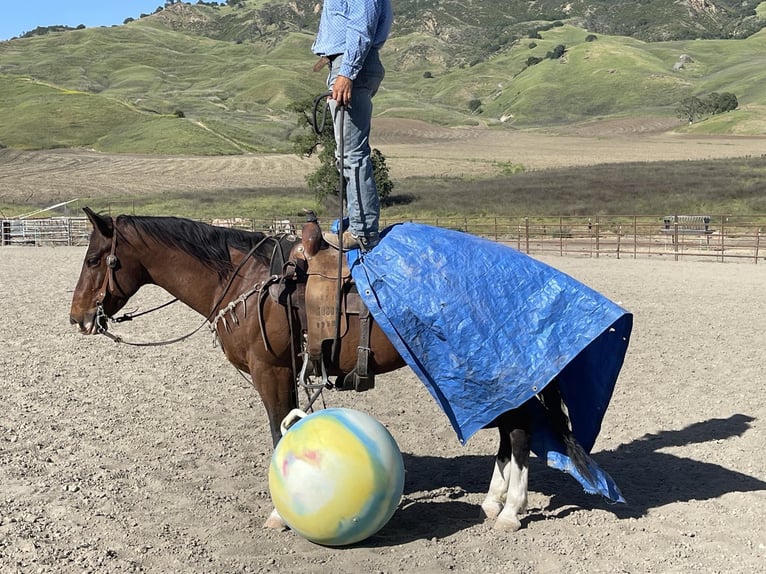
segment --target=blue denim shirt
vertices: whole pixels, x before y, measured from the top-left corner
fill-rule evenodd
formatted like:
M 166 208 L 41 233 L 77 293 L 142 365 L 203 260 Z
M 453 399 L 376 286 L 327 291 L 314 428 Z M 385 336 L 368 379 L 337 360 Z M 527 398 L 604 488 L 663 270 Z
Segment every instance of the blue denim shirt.
M 393 19 L 391 0 L 325 0 L 323 6 L 318 32 L 312 48 L 314 54 L 324 56 L 342 54 L 343 58 L 339 74 L 354 80 L 361 69 L 370 48 L 380 49 L 389 35 Z

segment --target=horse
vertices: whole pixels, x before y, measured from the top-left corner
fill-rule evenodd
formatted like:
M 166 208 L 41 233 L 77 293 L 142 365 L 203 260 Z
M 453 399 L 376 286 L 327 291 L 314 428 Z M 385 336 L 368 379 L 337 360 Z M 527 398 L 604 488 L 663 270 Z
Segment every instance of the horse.
M 301 238 L 296 238 L 286 255 L 281 253 L 281 237 L 206 224 L 182 218 L 119 215 L 115 218 L 99 215 L 87 207 L 83 209 L 93 228 L 71 304 L 70 321 L 83 335 L 106 334 L 118 340 L 108 329 L 108 323 L 145 284 L 157 285 L 204 317 L 214 331 L 229 362 L 249 376 L 265 407 L 274 447 L 282 435 L 282 420 L 299 405 L 298 364 L 305 357 L 306 319 L 305 285 L 312 273 L 296 263 L 322 255 L 338 259 L 338 252 L 324 242 L 316 224 L 305 224 Z M 534 431 L 530 404 L 524 404 L 497 417 L 493 424 L 499 431 L 500 441 L 488 490 L 480 508 L 496 530 L 513 532 L 521 528 L 520 514 L 526 511 L 530 436 Z M 357 368 L 360 337 L 367 335 L 370 371 L 379 375 L 403 367 L 406 363 L 377 324 L 352 313 L 345 318 L 345 329 L 341 336 L 322 344 L 322 370 L 339 381 Z M 541 402 L 554 429 L 565 444 L 568 455 L 582 475 L 587 475 L 586 454 L 574 437 L 556 382 L 547 385 L 533 401 Z M 263 527 L 285 529 L 285 525 L 275 508 L 265 522 Z M 290 270 L 274 273 L 275 254 L 279 268 Z

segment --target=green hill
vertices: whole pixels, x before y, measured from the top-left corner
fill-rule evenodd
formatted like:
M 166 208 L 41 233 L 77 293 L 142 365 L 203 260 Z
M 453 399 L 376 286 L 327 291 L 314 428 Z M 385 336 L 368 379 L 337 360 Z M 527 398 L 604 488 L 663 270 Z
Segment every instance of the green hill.
M 682 97 L 729 91 L 738 97 L 740 109 L 683 129 L 721 133 L 764 134 L 763 112 L 766 107 L 766 38 L 764 5 L 753 2 L 641 2 L 642 16 L 637 19 L 635 2 L 570 2 L 566 11 L 560 2 L 397 1 L 395 30 L 382 55 L 389 74 L 376 101 L 376 114 L 388 117 L 417 118 L 446 125 L 483 124 L 519 128 L 553 126 L 605 117 L 673 115 Z M 121 26 L 60 31 L 39 29 L 28 36 L 0 43 L 0 98 L 5 112 L 0 117 L 0 145 L 23 149 L 85 147 L 103 151 L 178 154 L 233 154 L 251 151 L 286 151 L 297 119 L 286 109 L 291 102 L 310 98 L 324 90 L 325 72 L 312 73 L 311 43 L 317 20 L 313 2 L 246 0 L 226 6 L 176 3 Z M 683 68 L 676 68 L 682 54 L 687 56 Z

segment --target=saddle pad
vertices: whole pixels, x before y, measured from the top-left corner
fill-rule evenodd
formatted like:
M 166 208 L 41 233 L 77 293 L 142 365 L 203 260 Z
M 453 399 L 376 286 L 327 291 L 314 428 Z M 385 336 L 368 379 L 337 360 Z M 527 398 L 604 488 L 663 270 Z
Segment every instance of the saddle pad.
M 602 295 L 560 271 L 504 245 L 461 232 L 413 223 L 402 223 L 386 229 L 377 247 L 360 257 L 358 250 L 349 253 L 349 265 L 361 296 L 382 329 L 446 414 L 462 444 L 478 430 L 491 424 L 499 414 L 522 405 L 557 377 L 577 441 L 589 452 L 595 443 L 626 353 L 632 327 L 632 315 Z M 532 437 L 532 450 L 554 467 L 571 473 L 590 492 L 599 492 L 616 501 L 623 498 L 607 473 L 593 473 L 602 484 L 591 484 L 575 474 L 562 444 L 537 428 Z

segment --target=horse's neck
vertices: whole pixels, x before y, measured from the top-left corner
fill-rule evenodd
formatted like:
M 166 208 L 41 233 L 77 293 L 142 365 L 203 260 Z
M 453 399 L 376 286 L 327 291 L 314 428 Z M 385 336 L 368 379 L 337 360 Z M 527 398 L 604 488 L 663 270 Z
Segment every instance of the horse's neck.
M 205 265 L 199 260 L 181 251 L 163 246 L 155 249 L 141 259 L 150 277 L 150 282 L 162 288 L 188 306 L 204 316 L 209 316 L 213 310 L 214 305 L 220 301 L 224 288 L 223 283 L 217 272 Z

